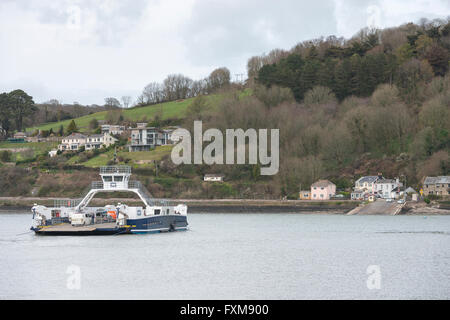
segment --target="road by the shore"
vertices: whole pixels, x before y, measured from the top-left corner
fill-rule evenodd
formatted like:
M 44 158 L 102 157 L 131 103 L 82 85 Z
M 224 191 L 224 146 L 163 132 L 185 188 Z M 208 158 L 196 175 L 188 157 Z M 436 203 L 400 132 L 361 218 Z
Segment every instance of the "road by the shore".
M 191 213 L 267 213 L 271 212 L 276 213 L 315 213 L 344 214 L 356 207 L 361 202 L 355 201 L 336 200 L 324 201 L 292 200 L 254 199 L 167 199 L 174 204 L 183 203 L 187 204 Z M 41 204 L 52 207 L 54 200 L 61 200 L 61 198 L 45 197 L 0 197 L 0 210 L 6 211 L 29 210 L 34 203 Z M 117 198 L 97 199 L 92 199 L 92 205 L 99 206 L 121 202 L 126 202 L 131 205 L 140 203 L 139 199 L 129 199 Z
M 379 200 L 369 205 L 365 204 L 360 201 L 342 200 L 313 201 L 309 200 L 287 200 L 265 199 L 167 199 L 173 204 L 184 203 L 188 205 L 190 213 L 298 213 L 367 215 L 377 214 L 386 215 L 450 215 L 450 209 L 437 206 L 428 206 L 422 203 L 407 202 L 406 206 L 402 206 L 395 203 L 387 203 L 383 200 Z M 54 200 L 63 200 L 63 198 L 47 197 L 0 197 L 0 212 L 20 212 L 29 213 L 31 208 L 35 203 L 53 207 Z M 94 198 L 91 203 L 92 206 L 103 206 L 109 204 L 116 204 L 120 202 L 124 202 L 130 205 L 137 205 L 142 204 L 139 199 L 109 198 Z

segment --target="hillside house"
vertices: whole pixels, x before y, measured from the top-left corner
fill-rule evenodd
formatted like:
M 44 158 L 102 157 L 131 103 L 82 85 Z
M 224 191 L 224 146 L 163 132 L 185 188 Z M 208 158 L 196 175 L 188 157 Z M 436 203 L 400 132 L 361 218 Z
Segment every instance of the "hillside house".
M 358 179 L 355 183 L 354 191 L 360 191 L 364 192 L 375 193 L 376 191 L 376 183 L 379 179 L 383 179 L 382 175 L 380 174 L 377 176 L 364 176 Z
M 336 194 L 336 185 L 331 182 L 328 180 L 319 180 L 311 185 L 311 200 L 330 200 L 330 198 Z
M 375 190 L 378 195 L 385 199 L 391 198 L 395 198 L 393 191 L 403 186 L 403 184 L 399 182 L 399 178 L 393 179 L 389 179 L 381 178 L 376 181 L 375 186 Z
M 425 196 L 433 195 L 442 196 L 446 197 L 450 195 L 450 176 L 439 176 L 435 177 L 426 177 L 423 183 L 423 192 Z
M 148 151 L 155 148 L 156 146 L 160 146 L 164 145 L 173 144 L 172 135 L 170 134 L 174 131 L 171 129 L 161 129 L 153 127 L 138 127 L 131 129 L 131 133 L 129 149 L 130 152 L 139 151 Z
M 101 133 L 103 134 L 108 133 L 112 135 L 120 135 L 124 133 L 126 129 L 125 126 L 120 125 L 116 125 L 104 124 L 105 125 L 101 125 Z
M 19 132 L 15 133 L 13 137 L 15 138 L 13 139 L 21 139 L 25 140 L 27 136 L 26 135 L 24 132 Z
M 72 134 L 62 139 L 61 143 L 58 147 L 59 150 L 64 151 L 70 150 L 74 151 L 78 151 L 83 146 L 85 150 L 89 150 L 98 149 L 102 147 L 108 147 L 116 143 L 117 139 L 113 137 L 108 133 L 102 134 L 86 135 L 79 133 L 72 133 Z
M 303 190 L 299 192 L 299 199 L 302 200 L 311 200 L 311 191 L 309 190 Z
M 224 178 L 224 175 L 218 174 L 205 174 L 204 177 L 204 181 L 217 182 L 223 182 Z

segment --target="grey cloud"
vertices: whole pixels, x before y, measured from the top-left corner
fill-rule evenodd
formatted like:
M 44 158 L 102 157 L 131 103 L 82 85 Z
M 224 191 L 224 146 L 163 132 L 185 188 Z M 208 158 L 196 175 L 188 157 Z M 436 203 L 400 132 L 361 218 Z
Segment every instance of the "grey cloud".
M 304 40 L 330 34 L 335 30 L 334 6 L 332 1 L 322 1 L 306 2 L 295 0 L 271 1 L 212 1 L 204 2 L 198 1 L 192 11 L 192 17 L 184 26 L 182 33 L 185 44 L 188 50 L 189 58 L 193 63 L 200 65 L 232 62 L 236 56 L 248 58 L 253 55 L 267 52 L 277 47 L 287 49 Z
M 31 11 L 37 13 L 38 21 L 43 24 L 67 24 L 71 17 L 74 7 L 80 14 L 81 28 L 85 27 L 86 17 L 95 17 L 95 23 L 92 32 L 95 38 L 89 40 L 95 40 L 101 45 L 113 46 L 120 45 L 137 24 L 147 6 L 157 0 L 121 0 L 109 1 L 105 0 L 101 1 L 81 0 L 52 1 L 44 0 L 26 0 L 15 2 L 12 0 L 2 0 L 13 3 L 18 6 L 24 11 Z

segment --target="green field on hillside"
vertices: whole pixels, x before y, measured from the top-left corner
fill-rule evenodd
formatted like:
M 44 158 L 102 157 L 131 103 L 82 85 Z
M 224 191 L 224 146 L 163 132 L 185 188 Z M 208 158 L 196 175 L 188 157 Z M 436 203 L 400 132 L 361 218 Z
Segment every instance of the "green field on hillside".
M 164 146 L 159 146 L 151 151 L 129 152 L 126 150 L 121 150 L 117 152 L 117 160 L 123 159 L 124 160 L 129 159 L 127 165 L 152 166 L 152 160 L 161 160 L 165 155 L 170 154 L 173 147 L 172 145 L 168 145 Z M 79 164 L 83 165 L 87 167 L 98 167 L 107 165 L 109 160 L 113 160 L 114 156 L 114 150 L 110 150 L 110 151 L 100 154 L 86 161 L 82 162 L 80 159 L 80 155 L 76 155 L 70 158 L 67 162 L 67 164 Z M 119 161 L 119 164 L 125 164 L 125 161 Z
M 177 118 L 184 118 L 187 107 L 193 102 L 194 98 L 187 99 L 142 107 L 137 107 L 126 109 L 122 109 L 124 118 L 133 121 L 137 121 L 145 119 L 149 121 L 158 114 L 160 114 L 162 119 Z M 107 113 L 106 111 L 102 111 L 74 119 L 77 126 L 82 133 L 88 131 L 89 123 L 92 119 L 105 120 Z M 65 130 L 73 119 L 58 122 L 48 123 L 37 126 L 31 128 L 27 128 L 27 131 L 34 131 L 38 129 L 43 130 L 48 130 L 53 129 L 54 133 L 58 131 L 62 124 Z M 206 97 L 213 107 L 216 105 L 220 99 L 220 95 L 211 95 Z

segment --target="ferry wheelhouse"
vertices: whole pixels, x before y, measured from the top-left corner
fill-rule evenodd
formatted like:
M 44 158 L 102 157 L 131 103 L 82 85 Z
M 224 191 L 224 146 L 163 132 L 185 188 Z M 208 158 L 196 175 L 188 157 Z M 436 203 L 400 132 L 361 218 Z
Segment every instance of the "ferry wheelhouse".
M 48 207 L 36 204 L 32 207 L 33 219 L 33 224 L 31 228 L 36 234 L 47 235 L 100 235 L 134 233 L 144 233 L 174 231 L 187 229 L 187 208 L 185 204 L 172 205 L 168 200 L 152 198 L 146 188 L 138 181 L 131 180 L 131 166 L 106 166 L 100 168 L 101 181 L 94 181 L 85 196 L 80 199 L 55 200 L 54 207 Z M 97 194 L 106 192 L 131 192 L 137 195 L 142 202 L 143 206 L 131 206 L 121 203 L 114 205 L 107 205 L 103 207 L 93 207 L 87 206 Z

